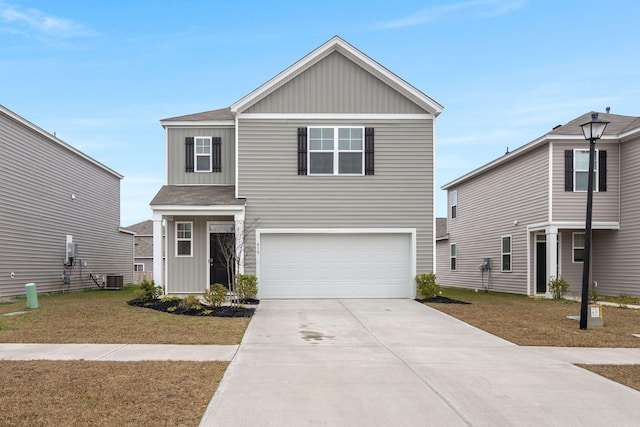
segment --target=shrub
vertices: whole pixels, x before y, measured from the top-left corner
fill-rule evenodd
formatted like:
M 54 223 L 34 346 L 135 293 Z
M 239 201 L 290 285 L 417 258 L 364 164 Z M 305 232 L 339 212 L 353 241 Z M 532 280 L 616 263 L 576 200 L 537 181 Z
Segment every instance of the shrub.
M 209 289 L 204 293 L 203 298 L 209 305 L 217 307 L 221 306 L 226 300 L 227 296 L 227 290 L 225 286 L 221 284 L 217 283 L 212 285 L 211 285 Z
M 417 289 L 419 294 L 426 298 L 434 298 L 442 293 L 442 289 L 436 282 L 436 274 L 432 273 L 418 275 L 415 279 L 417 284 Z
M 145 278 L 140 284 L 138 290 L 137 288 L 136 293 L 141 300 L 145 301 L 149 301 L 154 300 L 161 296 L 163 293 L 162 288 L 156 287 L 154 281 L 149 281 Z
M 590 292 L 590 299 L 593 303 L 597 302 L 599 298 L 599 294 L 597 290 L 596 289 L 592 289 Z
M 242 274 L 238 274 L 234 276 L 235 283 L 234 288 L 235 292 L 240 300 L 252 299 L 256 297 L 258 290 L 258 280 L 256 276 Z
M 202 307 L 200 301 L 197 296 L 193 295 L 188 295 L 188 296 L 182 299 L 178 305 L 181 309 L 187 310 L 192 309 L 198 310 L 202 309 Z
M 551 278 L 549 282 L 549 288 L 552 293 L 553 299 L 562 299 L 566 293 L 569 289 L 569 285 L 566 280 L 562 277 L 558 278 Z
M 175 302 L 180 301 L 180 298 L 176 296 L 164 296 L 160 298 L 161 302 Z

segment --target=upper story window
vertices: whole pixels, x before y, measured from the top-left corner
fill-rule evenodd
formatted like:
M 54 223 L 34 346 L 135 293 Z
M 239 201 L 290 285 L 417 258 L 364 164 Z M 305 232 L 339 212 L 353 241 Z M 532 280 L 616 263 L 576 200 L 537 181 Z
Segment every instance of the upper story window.
M 456 218 L 457 216 L 457 190 L 453 190 L 450 194 L 451 194 L 451 218 Z
M 374 175 L 374 129 L 361 127 L 309 127 L 307 128 L 298 128 L 298 175 Z
M 512 272 L 512 243 L 511 236 L 502 236 L 501 239 L 501 271 L 506 272 Z
M 187 173 L 194 172 L 221 172 L 221 137 L 187 137 L 185 140 L 185 170 Z
M 584 192 L 588 190 L 589 149 L 575 149 L 573 150 L 565 150 L 565 191 L 580 192 Z M 594 184 L 593 189 L 597 192 L 603 192 L 607 190 L 607 154 L 606 150 L 596 150 L 594 160 Z
M 195 137 L 195 172 L 211 172 L 211 137 Z
M 188 257 L 192 256 L 193 238 L 193 222 L 176 222 L 176 256 L 181 257 Z
M 326 174 L 333 175 L 340 174 L 363 175 L 364 167 L 364 128 L 348 128 L 337 127 L 333 128 L 309 128 L 309 174 Z

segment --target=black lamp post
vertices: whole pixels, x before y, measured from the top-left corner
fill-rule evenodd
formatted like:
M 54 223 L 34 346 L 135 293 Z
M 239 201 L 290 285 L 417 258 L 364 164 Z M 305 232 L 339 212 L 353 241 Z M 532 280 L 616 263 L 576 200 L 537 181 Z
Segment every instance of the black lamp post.
M 594 168 L 595 146 L 596 140 L 600 139 L 603 134 L 608 122 L 598 118 L 598 113 L 592 113 L 591 120 L 581 125 L 584 136 L 590 142 L 589 159 L 587 197 L 585 229 L 584 254 L 583 267 L 582 295 L 581 302 L 580 329 L 586 330 L 588 321 L 588 307 L 591 245 L 592 207 L 593 202 Z

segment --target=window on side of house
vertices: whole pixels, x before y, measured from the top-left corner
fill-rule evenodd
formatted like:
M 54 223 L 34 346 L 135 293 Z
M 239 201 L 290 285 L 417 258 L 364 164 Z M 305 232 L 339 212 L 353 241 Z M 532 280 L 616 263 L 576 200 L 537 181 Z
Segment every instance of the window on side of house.
M 572 240 L 573 263 L 580 263 L 584 262 L 585 238 L 585 233 L 573 233 Z
M 456 271 L 457 269 L 457 244 L 453 243 L 451 244 L 450 245 L 450 270 L 452 271 Z
M 212 172 L 212 137 L 195 137 L 195 172 Z
M 512 240 L 511 236 L 501 236 L 501 272 L 512 272 Z
M 308 127 L 308 155 L 309 175 L 364 175 L 364 127 Z
M 456 218 L 457 216 L 457 190 L 453 190 L 451 193 L 451 218 Z
M 176 222 L 176 257 L 192 257 L 193 237 L 193 222 Z
M 134 272 L 144 272 L 144 264 L 142 263 L 134 263 Z
M 587 191 L 588 187 L 589 154 L 589 150 L 579 149 L 574 149 L 574 192 L 582 192 Z M 594 158 L 594 188 L 593 186 L 594 191 L 598 191 L 598 168 L 599 164 L 598 159 L 598 150 L 596 150 Z

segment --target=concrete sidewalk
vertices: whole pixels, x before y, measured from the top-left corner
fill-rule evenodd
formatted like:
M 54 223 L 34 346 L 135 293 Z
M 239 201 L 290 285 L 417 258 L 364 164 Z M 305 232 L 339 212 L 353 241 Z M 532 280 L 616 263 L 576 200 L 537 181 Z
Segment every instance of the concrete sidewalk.
M 262 301 L 247 331 L 237 354 L 228 369 L 202 420 L 202 426 L 431 426 L 481 425 L 582 426 L 596 425 L 637 426 L 640 419 L 640 392 L 576 367 L 571 363 L 640 363 L 640 349 L 599 349 L 519 347 L 414 301 L 406 300 L 315 300 L 311 301 Z
M 231 361 L 238 350 L 238 345 L 185 345 L 141 344 L 0 344 L 0 360 L 78 360 L 101 361 L 143 361 L 147 360 L 194 361 Z

